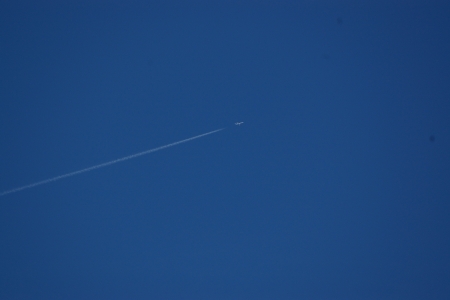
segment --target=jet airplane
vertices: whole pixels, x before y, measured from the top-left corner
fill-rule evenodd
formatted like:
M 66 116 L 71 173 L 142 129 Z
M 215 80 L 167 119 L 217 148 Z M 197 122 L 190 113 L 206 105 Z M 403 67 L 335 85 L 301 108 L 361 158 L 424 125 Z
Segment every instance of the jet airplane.
M 239 126 L 245 122 L 236 122 L 235 125 Z

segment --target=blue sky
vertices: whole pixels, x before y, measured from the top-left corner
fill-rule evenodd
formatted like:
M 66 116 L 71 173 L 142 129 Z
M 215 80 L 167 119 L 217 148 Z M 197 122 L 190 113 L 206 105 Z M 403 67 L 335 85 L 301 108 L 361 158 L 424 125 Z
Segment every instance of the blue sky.
M 114 165 L 0 197 L 0 299 L 447 299 L 450 295 L 450 183 L 450 6 L 447 1 L 274 1 L 61 1 L 8 1 L 0 4 L 0 192 L 2 192 L 222 128 L 226 130 L 183 144 Z

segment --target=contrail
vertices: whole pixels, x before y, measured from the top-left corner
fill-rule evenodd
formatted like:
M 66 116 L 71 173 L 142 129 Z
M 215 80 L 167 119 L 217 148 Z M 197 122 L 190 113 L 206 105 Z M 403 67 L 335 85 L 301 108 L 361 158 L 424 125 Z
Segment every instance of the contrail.
M 200 138 L 217 132 L 225 129 L 223 128 L 209 132 L 186 139 L 163 146 L 148 150 L 121 158 L 100 164 L 80 170 L 65 174 L 24 186 L 0 193 L 0 197 L 38 186 L 53 182 L 61 179 L 73 176 L 90 171 L 101 168 L 124 161 L 131 159 L 154 152 L 177 145 Z

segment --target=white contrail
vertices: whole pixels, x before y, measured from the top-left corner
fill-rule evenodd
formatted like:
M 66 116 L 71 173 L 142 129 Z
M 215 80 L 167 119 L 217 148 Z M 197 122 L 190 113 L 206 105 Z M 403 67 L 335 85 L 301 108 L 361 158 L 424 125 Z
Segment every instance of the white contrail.
M 62 179 L 83 173 L 87 172 L 114 164 L 127 160 L 131 159 L 154 152 L 170 147 L 196 139 L 212 134 L 219 131 L 223 130 L 225 128 L 221 128 L 210 132 L 199 135 L 186 139 L 163 146 L 152 149 L 128 156 L 111 161 L 100 164 L 80 170 L 69 173 L 38 182 L 24 186 L 0 193 L 0 197 L 4 196 L 8 194 L 15 193 L 23 190 L 42 185 Z

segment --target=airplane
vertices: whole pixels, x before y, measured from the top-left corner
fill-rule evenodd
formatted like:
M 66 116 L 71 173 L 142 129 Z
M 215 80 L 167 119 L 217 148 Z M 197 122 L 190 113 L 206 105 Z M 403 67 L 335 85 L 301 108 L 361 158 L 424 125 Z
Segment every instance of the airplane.
M 236 122 L 235 125 L 239 126 L 245 122 Z

